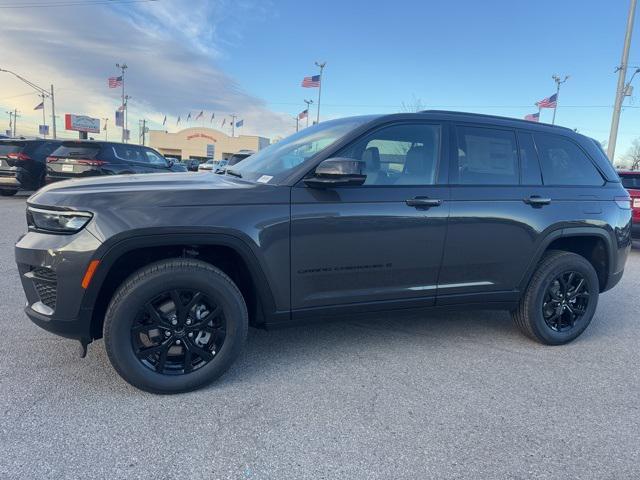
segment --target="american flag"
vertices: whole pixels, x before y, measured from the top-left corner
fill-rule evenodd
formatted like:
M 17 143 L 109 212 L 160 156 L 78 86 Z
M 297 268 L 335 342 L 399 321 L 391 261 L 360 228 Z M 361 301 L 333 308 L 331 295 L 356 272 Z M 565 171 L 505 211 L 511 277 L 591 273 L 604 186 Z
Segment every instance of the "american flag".
M 539 122 L 539 112 L 535 112 L 537 113 L 529 114 L 525 115 L 524 119 L 529 121 L 538 122 Z
M 543 99 L 535 104 L 538 108 L 556 108 L 557 106 L 557 94 L 554 94 L 551 96 Z
M 197 120 L 201 118 L 202 118 L 203 114 L 203 111 L 202 111 L 197 115 L 195 120 Z
M 118 107 L 117 111 L 121 112 L 125 110 L 126 106 L 126 104 L 123 104 L 125 105 L 120 105 L 122 106 Z
M 120 86 L 122 86 L 123 77 L 122 76 L 119 76 L 115 77 L 109 77 L 108 80 L 108 84 L 109 88 L 116 88 Z
M 212 113 L 210 121 L 210 123 L 212 123 L 215 117 L 215 113 Z
M 34 106 L 34 110 L 40 110 L 44 109 L 44 101 L 40 103 L 35 107 Z
M 320 75 L 315 75 L 313 76 L 308 76 L 303 79 L 301 86 L 305 88 L 319 88 L 320 86 L 321 80 Z
M 298 118 L 298 119 L 303 120 L 301 119 L 307 118 L 308 114 L 308 109 L 306 109 L 299 113 Z

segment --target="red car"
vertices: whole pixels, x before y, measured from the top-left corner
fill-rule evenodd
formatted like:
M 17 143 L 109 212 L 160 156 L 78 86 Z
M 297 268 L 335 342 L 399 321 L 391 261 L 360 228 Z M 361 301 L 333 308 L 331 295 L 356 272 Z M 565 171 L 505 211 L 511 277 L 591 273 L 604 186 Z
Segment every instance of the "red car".
M 633 220 L 633 232 L 634 236 L 640 236 L 640 171 L 619 171 L 618 173 L 621 179 L 623 185 L 627 190 L 632 198 Z

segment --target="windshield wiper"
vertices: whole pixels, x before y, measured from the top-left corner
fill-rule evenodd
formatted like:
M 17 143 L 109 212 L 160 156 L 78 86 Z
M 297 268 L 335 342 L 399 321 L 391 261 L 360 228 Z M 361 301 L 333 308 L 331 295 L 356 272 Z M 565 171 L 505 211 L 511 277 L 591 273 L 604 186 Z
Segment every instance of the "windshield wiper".
M 227 169 L 225 173 L 232 176 L 239 178 L 242 178 L 242 175 L 239 173 L 229 169 Z

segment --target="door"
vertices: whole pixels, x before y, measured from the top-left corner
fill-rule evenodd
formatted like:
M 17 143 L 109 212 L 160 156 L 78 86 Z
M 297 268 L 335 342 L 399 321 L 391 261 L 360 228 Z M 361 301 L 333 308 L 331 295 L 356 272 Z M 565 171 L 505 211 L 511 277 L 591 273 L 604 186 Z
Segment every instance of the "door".
M 455 126 L 453 133 L 455 149 L 452 153 L 450 170 L 451 200 L 450 218 L 439 283 L 438 304 L 467 303 L 494 301 L 510 301 L 517 298 L 516 290 L 549 224 L 551 206 L 547 203 L 541 177 L 540 168 L 531 135 L 525 132 L 518 134 L 512 129 L 465 124 Z
M 293 311 L 334 305 L 357 304 L 362 310 L 368 303 L 373 309 L 389 302 L 400 301 L 405 305 L 410 300 L 417 305 L 430 305 L 434 303 L 449 211 L 449 190 L 441 179 L 446 177 L 447 164 L 443 165 L 440 159 L 448 144 L 446 131 L 442 125 L 434 123 L 406 122 L 380 127 L 358 139 L 333 156 L 354 158 L 366 163 L 366 182 L 360 186 L 319 189 L 305 186 L 302 181 L 292 189 L 291 224 L 291 267 L 292 307 Z

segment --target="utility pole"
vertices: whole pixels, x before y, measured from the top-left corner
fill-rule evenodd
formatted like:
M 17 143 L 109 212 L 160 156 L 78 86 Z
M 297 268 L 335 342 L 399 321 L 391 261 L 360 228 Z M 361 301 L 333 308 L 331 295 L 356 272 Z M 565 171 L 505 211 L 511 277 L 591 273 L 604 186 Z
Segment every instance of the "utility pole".
M 13 136 L 14 138 L 17 137 L 17 123 L 18 113 L 17 109 L 14 109 L 13 118 Z
M 633 30 L 636 5 L 636 0 L 631 0 L 628 15 L 623 49 L 622 53 L 621 62 L 617 69 L 618 74 L 618 80 L 616 88 L 616 93 L 610 133 L 607 150 L 608 159 L 613 163 L 614 159 L 618 130 L 622 105 L 625 94 L 625 82 L 627 71 L 627 66 L 631 40 Z
M 146 119 L 142 119 L 140 122 L 142 127 L 141 130 L 142 145 L 145 146 L 146 138 Z
M 305 99 L 304 102 L 306 103 L 307 107 L 306 106 L 307 111 L 307 115 L 306 124 L 307 128 L 309 125 L 309 119 L 310 109 L 310 105 L 313 104 L 313 100 L 309 100 Z M 321 86 L 321 83 L 320 84 Z
M 561 80 L 560 76 L 554 74 L 552 77 L 555 82 L 557 87 L 556 92 L 556 106 L 554 109 L 552 120 L 552 124 L 555 124 L 555 120 L 557 108 L 559 97 L 559 93 L 561 84 L 565 83 L 570 77 L 569 75 L 565 75 L 564 79 Z
M 236 114 L 232 114 L 231 116 L 232 120 L 231 125 L 232 123 L 232 138 L 234 137 L 235 129 L 235 120 L 237 116 Z
M 321 63 L 316 61 L 314 64 L 320 68 L 320 79 L 318 93 L 317 113 L 317 117 L 316 124 L 318 124 L 319 123 L 320 113 L 321 93 L 322 89 L 322 82 L 323 70 L 325 67 L 327 62 L 326 61 Z
M 105 141 L 109 140 L 108 139 L 108 122 L 109 118 L 102 118 L 103 122 L 104 120 L 104 125 L 103 130 L 105 133 Z
M 125 140 L 125 131 L 127 130 L 128 122 L 128 116 L 126 100 L 125 95 L 125 70 L 129 67 L 125 63 L 121 64 L 117 63 L 115 67 L 121 70 L 121 80 L 122 91 L 121 95 L 122 99 L 123 117 L 122 138 L 121 140 L 124 144 Z
M 55 106 L 54 88 L 53 84 L 51 84 L 50 91 L 50 95 L 52 111 L 52 133 L 53 139 L 56 139 L 57 137 L 56 123 Z

